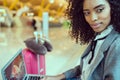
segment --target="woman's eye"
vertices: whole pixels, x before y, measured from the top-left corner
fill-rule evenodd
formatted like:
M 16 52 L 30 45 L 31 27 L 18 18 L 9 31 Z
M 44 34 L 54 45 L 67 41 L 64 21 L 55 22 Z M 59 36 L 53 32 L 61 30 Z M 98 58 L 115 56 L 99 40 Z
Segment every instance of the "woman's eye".
M 91 13 L 90 12 L 86 12 L 88 11 L 84 12 L 84 15 L 87 16 Z
M 97 13 L 101 13 L 104 9 L 105 8 L 100 8 L 96 10 Z

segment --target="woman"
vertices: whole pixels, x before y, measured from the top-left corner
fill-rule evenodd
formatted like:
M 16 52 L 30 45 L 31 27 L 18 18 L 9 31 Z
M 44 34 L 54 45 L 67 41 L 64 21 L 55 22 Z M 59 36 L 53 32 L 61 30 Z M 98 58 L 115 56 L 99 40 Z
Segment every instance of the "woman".
M 71 21 L 71 35 L 74 39 L 75 38 L 77 43 L 79 42 L 83 44 L 85 44 L 89 43 L 88 47 L 87 48 L 81 57 L 81 61 L 80 65 L 74 68 L 67 71 L 62 74 L 55 76 L 46 76 L 44 80 L 59 80 L 63 79 L 68 80 L 120 80 L 120 73 L 119 75 L 120 69 L 120 46 L 120 42 L 119 44 L 120 38 L 120 0 L 69 0 L 69 5 L 67 11 L 68 16 Z

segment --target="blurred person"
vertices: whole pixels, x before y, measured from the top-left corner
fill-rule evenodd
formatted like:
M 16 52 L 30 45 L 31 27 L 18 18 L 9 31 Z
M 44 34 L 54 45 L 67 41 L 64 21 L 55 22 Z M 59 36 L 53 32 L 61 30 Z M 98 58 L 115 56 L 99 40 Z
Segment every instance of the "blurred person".
M 88 46 L 84 53 L 82 54 L 80 64 L 74 68 L 67 71 L 61 74 L 53 76 L 47 76 L 46 74 L 45 78 L 42 79 L 45 80 L 120 80 L 120 73 L 119 75 L 120 69 L 120 46 L 120 42 L 119 44 L 120 38 L 120 0 L 68 0 L 69 2 L 69 4 L 67 8 L 67 15 L 68 17 L 71 21 L 70 34 L 72 38 L 75 38 L 76 42 L 79 43 L 84 44 L 88 44 Z
M 31 22 L 32 24 L 32 26 L 35 32 L 37 29 L 36 24 L 36 20 L 33 18 Z
M 31 21 L 31 26 L 32 26 L 34 31 L 41 31 L 41 23 L 38 19 L 34 18 L 32 18 Z

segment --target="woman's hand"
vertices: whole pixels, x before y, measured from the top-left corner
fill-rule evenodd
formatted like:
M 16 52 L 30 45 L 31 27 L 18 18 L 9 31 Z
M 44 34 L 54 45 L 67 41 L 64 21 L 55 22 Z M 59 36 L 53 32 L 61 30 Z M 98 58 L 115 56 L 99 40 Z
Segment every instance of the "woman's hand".
M 51 76 L 46 76 L 42 79 L 40 80 L 60 80 L 66 77 L 65 76 L 64 74 L 59 74 L 61 75 Z

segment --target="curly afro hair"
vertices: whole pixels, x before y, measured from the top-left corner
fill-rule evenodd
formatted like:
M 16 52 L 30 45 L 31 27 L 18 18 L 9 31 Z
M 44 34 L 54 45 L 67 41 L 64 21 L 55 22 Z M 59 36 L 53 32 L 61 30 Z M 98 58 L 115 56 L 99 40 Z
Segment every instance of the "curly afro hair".
M 76 42 L 76 43 L 80 42 L 81 44 L 85 44 L 90 42 L 93 38 L 95 34 L 95 33 L 90 26 L 86 21 L 83 13 L 83 6 L 84 0 L 68 0 L 68 6 L 66 10 L 66 16 L 67 14 L 69 21 L 70 19 L 70 36 L 77 41 Z M 111 20 L 110 24 L 112 24 L 116 31 L 118 31 L 120 34 L 120 0 L 106 0 L 109 2 L 111 9 Z

